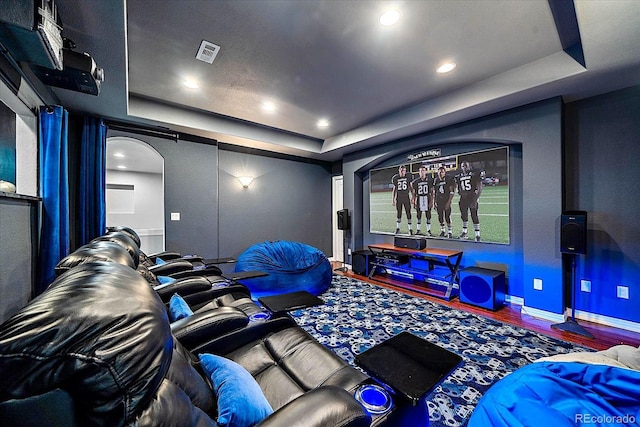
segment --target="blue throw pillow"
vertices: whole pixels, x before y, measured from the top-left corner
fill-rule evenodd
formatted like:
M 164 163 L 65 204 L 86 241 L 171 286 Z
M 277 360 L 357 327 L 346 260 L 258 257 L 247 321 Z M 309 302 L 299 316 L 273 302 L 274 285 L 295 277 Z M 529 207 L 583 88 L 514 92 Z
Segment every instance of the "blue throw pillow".
M 274 411 L 266 399 L 260 387 L 251 374 L 240 365 L 226 358 L 209 354 L 198 354 L 204 371 L 211 380 L 217 397 L 218 413 L 217 423 L 229 427 L 249 427 L 258 424 Z
M 166 284 L 174 282 L 176 279 L 173 278 L 168 276 L 156 276 L 156 281 L 157 279 L 158 283 L 163 285 Z
M 175 294 L 170 298 L 169 305 L 169 316 L 172 323 L 176 321 L 190 316 L 194 313 L 189 306 L 183 298 L 179 294 Z

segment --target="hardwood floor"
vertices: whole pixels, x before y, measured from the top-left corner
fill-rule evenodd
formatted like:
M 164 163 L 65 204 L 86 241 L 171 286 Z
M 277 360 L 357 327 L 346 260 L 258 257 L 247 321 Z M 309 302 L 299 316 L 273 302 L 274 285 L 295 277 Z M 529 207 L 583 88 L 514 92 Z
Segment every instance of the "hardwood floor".
M 577 334 L 556 330 L 551 328 L 553 322 L 537 318 L 521 313 L 519 305 L 506 305 L 495 312 L 459 302 L 458 297 L 448 301 L 374 280 L 369 279 L 365 276 L 356 275 L 350 270 L 343 272 L 333 270 L 336 274 L 340 274 L 376 285 L 385 287 L 464 311 L 470 312 L 502 322 L 534 331 L 566 341 L 578 344 L 597 350 L 603 350 L 619 344 L 626 344 L 636 347 L 640 346 L 640 333 L 633 332 L 578 319 L 578 323 L 591 333 L 595 337 L 591 339 Z M 342 263 L 333 263 L 333 269 L 341 268 Z

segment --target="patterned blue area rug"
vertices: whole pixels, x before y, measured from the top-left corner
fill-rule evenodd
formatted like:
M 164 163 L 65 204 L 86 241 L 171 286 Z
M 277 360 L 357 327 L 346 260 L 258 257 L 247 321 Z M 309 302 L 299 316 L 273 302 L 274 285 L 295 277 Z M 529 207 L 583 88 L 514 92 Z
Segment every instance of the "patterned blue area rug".
M 463 426 L 481 397 L 493 383 L 520 367 L 530 363 L 541 357 L 577 351 L 592 351 L 586 348 L 476 315 L 340 275 L 334 275 L 331 288 L 319 296 L 327 302 L 322 305 L 294 311 L 290 313 L 299 325 L 349 363 L 355 366 L 354 356 L 403 331 L 408 331 L 463 357 L 463 361 L 437 386 L 429 394 L 426 398 L 432 426 Z

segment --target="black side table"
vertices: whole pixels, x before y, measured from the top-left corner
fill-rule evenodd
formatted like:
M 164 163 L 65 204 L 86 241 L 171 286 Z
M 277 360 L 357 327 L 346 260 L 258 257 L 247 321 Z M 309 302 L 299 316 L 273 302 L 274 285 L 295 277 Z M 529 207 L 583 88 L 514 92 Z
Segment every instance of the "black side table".
M 288 293 L 258 298 L 258 301 L 265 307 L 273 313 L 284 312 L 324 304 L 324 300 L 306 291 L 299 291 Z
M 429 342 L 408 332 L 403 332 L 355 356 L 355 361 L 374 378 L 395 392 L 406 404 L 398 411 L 403 420 L 411 420 L 411 425 L 424 422 L 428 424 L 428 413 L 425 400 L 427 393 L 452 370 L 459 364 L 462 358 L 456 354 Z

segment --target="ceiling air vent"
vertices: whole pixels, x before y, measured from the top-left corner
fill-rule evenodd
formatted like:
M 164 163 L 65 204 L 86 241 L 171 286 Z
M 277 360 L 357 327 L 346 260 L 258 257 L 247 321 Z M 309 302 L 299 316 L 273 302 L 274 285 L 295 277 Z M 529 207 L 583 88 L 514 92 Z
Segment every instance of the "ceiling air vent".
M 200 60 L 207 63 L 212 64 L 218 53 L 221 47 L 205 40 L 202 40 L 196 56 L 196 59 Z

